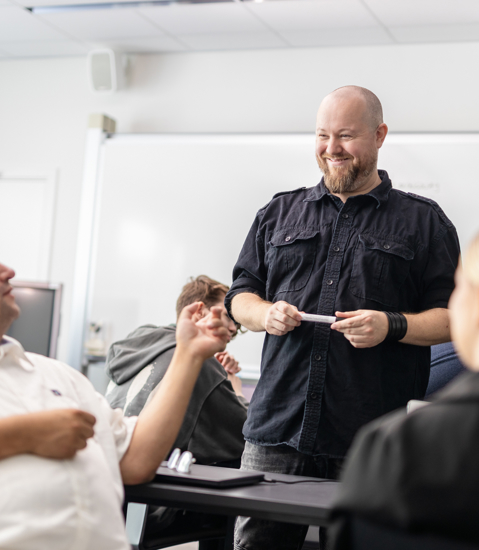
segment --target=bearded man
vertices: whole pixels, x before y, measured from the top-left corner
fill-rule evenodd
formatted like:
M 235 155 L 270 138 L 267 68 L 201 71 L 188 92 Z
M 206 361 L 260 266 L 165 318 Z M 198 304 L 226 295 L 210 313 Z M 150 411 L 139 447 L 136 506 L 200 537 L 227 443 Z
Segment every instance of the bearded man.
M 372 91 L 349 85 L 330 93 L 321 103 L 317 117 L 316 158 L 324 176 L 318 185 L 276 195 L 257 215 L 233 272 L 233 283 L 226 297 L 226 306 L 233 319 L 253 331 L 266 331 L 259 382 L 252 399 L 244 429 L 246 444 L 241 468 L 336 479 L 355 432 L 364 424 L 425 394 L 429 375 L 430 345 L 450 341 L 447 303 L 454 286 L 454 273 L 460 252 L 456 229 L 434 201 L 393 189 L 387 173 L 377 169 L 377 156 L 389 130 L 383 122 L 381 104 Z M 239 517 L 236 530 L 235 550 L 301 548 L 307 528 Z M 338 317 L 332 325 L 302 321 L 301 312 Z

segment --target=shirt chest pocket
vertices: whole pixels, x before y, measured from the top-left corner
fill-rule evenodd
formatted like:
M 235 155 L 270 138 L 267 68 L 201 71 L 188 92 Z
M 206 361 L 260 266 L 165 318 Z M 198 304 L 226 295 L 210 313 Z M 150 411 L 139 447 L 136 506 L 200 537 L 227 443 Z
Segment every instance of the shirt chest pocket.
M 353 264 L 349 288 L 352 294 L 360 298 L 376 301 L 386 306 L 397 308 L 400 302 L 401 294 L 400 289 L 407 277 L 414 255 L 413 250 L 406 245 L 391 239 L 377 237 L 369 235 L 360 235 L 354 254 Z
M 283 230 L 275 233 L 271 239 L 267 252 L 268 280 L 266 291 L 269 300 L 280 293 L 298 291 L 304 288 L 310 279 L 316 257 L 319 234 L 318 230 L 304 230 Z

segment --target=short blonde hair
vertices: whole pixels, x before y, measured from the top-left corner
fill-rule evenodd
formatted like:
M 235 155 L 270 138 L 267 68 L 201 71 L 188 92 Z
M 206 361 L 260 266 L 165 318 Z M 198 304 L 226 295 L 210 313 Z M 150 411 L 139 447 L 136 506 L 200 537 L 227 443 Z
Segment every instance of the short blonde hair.
M 463 257 L 462 262 L 463 272 L 466 278 L 469 282 L 475 286 L 479 286 L 479 233 L 473 240 L 468 248 L 466 253 Z

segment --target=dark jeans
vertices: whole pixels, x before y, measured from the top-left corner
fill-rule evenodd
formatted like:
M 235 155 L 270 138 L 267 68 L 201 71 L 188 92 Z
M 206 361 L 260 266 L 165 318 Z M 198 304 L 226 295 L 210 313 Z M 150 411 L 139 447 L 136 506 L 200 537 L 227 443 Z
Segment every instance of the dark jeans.
M 254 470 L 331 479 L 338 479 L 344 459 L 305 455 L 286 445 L 274 446 L 259 446 L 246 442 L 241 465 L 241 470 Z M 298 550 L 302 547 L 308 528 L 307 526 L 243 517 L 238 517 L 236 522 L 234 550 Z M 320 529 L 320 547 L 325 549 L 325 529 Z

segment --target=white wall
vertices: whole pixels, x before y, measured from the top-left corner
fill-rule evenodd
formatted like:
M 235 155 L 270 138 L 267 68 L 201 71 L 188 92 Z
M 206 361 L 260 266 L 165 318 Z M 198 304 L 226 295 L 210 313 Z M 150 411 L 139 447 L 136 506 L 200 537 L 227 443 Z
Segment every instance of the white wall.
M 119 132 L 308 132 L 314 130 L 315 113 L 321 98 L 332 89 L 345 84 L 357 84 L 373 89 L 383 102 L 386 120 L 392 131 L 479 131 L 479 110 L 477 106 L 479 43 L 463 44 L 361 47 L 353 48 L 247 51 L 137 56 L 134 61 L 129 88 L 110 97 L 93 96 L 88 89 L 85 58 L 0 61 L 0 172 L 10 170 L 44 171 L 58 168 L 59 181 L 51 280 L 66 284 L 59 358 L 65 359 L 67 354 L 68 330 L 86 124 L 89 112 L 102 112 L 116 119 Z

